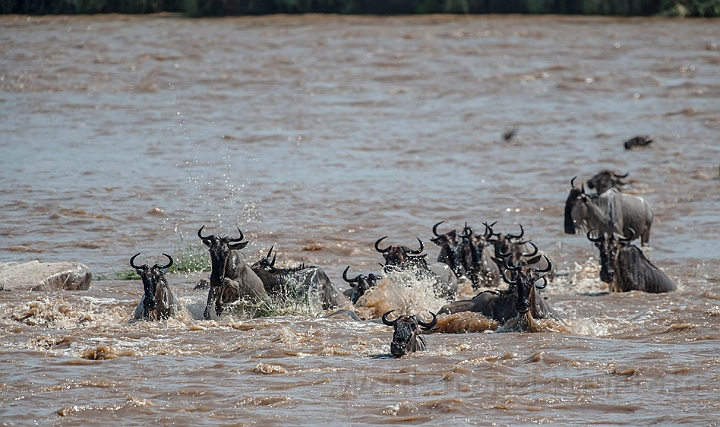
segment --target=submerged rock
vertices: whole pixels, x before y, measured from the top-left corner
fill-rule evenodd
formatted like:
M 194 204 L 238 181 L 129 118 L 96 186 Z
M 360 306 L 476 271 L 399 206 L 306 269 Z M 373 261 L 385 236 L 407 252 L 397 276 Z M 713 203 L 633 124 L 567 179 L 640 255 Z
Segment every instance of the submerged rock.
M 42 263 L 37 260 L 25 263 L 0 263 L 0 289 L 9 290 L 26 290 L 43 291 L 66 290 L 85 290 L 89 288 L 92 278 L 91 270 L 85 265 L 81 263 L 67 261 L 52 263 Z

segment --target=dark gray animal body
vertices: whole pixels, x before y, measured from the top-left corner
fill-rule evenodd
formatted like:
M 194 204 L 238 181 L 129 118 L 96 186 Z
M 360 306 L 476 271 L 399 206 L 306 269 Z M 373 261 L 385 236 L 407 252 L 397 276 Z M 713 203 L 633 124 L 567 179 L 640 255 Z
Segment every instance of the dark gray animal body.
M 618 250 L 615 263 L 613 291 L 618 292 L 624 292 L 635 290 L 651 293 L 660 293 L 671 292 L 677 289 L 675 283 L 645 257 L 641 249 L 634 245 L 630 244 Z
M 383 270 L 387 272 L 393 270 L 412 273 L 417 280 L 428 280 L 433 282 L 433 288 L 434 292 L 438 297 L 450 300 L 455 298 L 457 291 L 457 279 L 455 275 L 448 265 L 444 263 L 436 263 L 428 264 L 425 259 L 426 254 L 421 254 L 424 248 L 422 241 L 418 238 L 420 245 L 419 250 L 412 250 L 405 246 L 392 246 L 382 249 L 379 246 L 380 242 L 388 236 L 386 236 L 377 240 L 375 244 L 376 250 L 383 254 L 386 262 Z
M 293 268 L 275 268 L 275 255 L 271 258 L 273 246 L 265 257 L 252 265 L 252 269 L 262 282 L 269 296 L 295 299 L 306 298 L 312 302 L 319 302 L 323 310 L 345 306 L 348 301 L 341 291 L 335 286 L 321 267 L 303 265 Z
M 633 149 L 637 147 L 645 147 L 651 144 L 654 141 L 648 137 L 650 136 L 644 135 L 646 136 L 636 136 L 624 142 L 625 149 Z
M 145 264 L 138 266 L 134 264 L 135 258 L 141 254 L 139 253 L 130 258 L 130 264 L 140 276 L 142 280 L 144 289 L 144 294 L 134 313 L 134 319 L 164 320 L 174 316 L 180 309 L 180 304 L 170 289 L 164 275 L 164 271 L 173 264 L 173 260 L 168 254 L 164 254 L 169 260 L 169 264 L 162 266 L 156 264 L 151 267 Z
M 608 283 L 612 283 L 614 278 L 615 262 L 618 249 L 618 243 L 614 233 L 608 236 L 605 232 L 596 238 L 592 236 L 594 229 L 587 231 L 587 237 L 598 249 L 601 269 L 600 272 L 600 278 L 602 282 Z
M 584 190 L 584 186 L 576 189 L 573 184 L 574 179 L 570 182 L 572 187 L 565 206 L 565 234 L 575 234 L 578 227 L 586 230 L 596 229 L 598 234 L 605 233 L 609 234 L 616 233 L 623 235 L 628 228 L 632 228 L 640 235 L 643 246 L 649 242 L 650 232 L 654 216 L 653 212 L 649 204 L 642 197 L 620 193 L 616 188 L 610 188 L 597 195 L 587 195 Z
M 426 323 L 421 320 L 415 315 L 411 316 L 409 315 L 401 316 L 391 321 L 386 317 L 395 310 L 391 310 L 383 314 L 382 319 L 383 323 L 394 328 L 391 346 L 391 353 L 396 357 L 400 357 L 408 353 L 426 350 L 426 345 L 422 333 L 421 327 L 425 330 L 430 330 L 437 322 L 436 314 L 432 313 L 433 319 L 430 323 Z
M 350 267 L 349 265 L 343 272 L 342 278 L 352 287 L 343 293 L 354 304 L 369 290 L 377 285 L 377 282 L 382 279 L 382 275 L 376 275 L 371 273 L 366 276 L 361 274 L 356 276 L 355 278 L 348 278 L 347 273 Z
M 486 223 L 486 235 L 473 234 L 472 228 L 465 226 L 462 234 L 458 234 L 456 229 L 439 235 L 436 228 L 444 222 L 442 221 L 433 226 L 432 230 L 435 237 L 430 239 L 441 248 L 437 261 L 448 265 L 458 278 L 468 277 L 476 289 L 483 286 L 493 286 L 499 283 L 500 271 L 492 260 L 492 252 L 487 244 L 487 240 L 492 234 L 492 230 L 488 235 L 488 228 Z
M 210 288 L 204 314 L 204 319 L 211 319 L 210 310 L 213 305 L 218 316 L 222 314 L 225 305 L 236 301 L 240 299 L 244 299 L 253 304 L 259 304 L 267 301 L 267 294 L 261 280 L 247 265 L 239 250 L 245 247 L 250 242 L 241 242 L 244 236 L 238 227 L 240 238 L 219 237 L 212 235 L 202 236 L 203 225 L 198 231 L 198 236 L 209 249 L 212 267 L 210 278 Z
M 512 281 L 503 275 L 503 279 L 511 285 L 510 289 L 506 291 L 483 291 L 471 299 L 453 302 L 442 307 L 438 314 L 449 314 L 466 311 L 477 312 L 502 324 L 515 317 L 523 316 L 535 319 L 548 318 L 554 314 L 538 291 L 537 281 L 543 279 L 544 285 L 540 288 L 544 288 L 547 282 L 543 275 L 551 270 L 551 262 L 546 270 L 540 270 L 527 264 L 523 260 L 523 265 L 513 267 L 507 264 L 507 268 L 516 276 Z
M 520 223 L 521 234 L 517 235 L 510 234 L 494 233 L 490 225 L 490 234 L 497 237 L 488 239 L 494 246 L 494 254 L 495 256 L 493 260 L 499 269 L 501 277 L 507 271 L 505 259 L 508 258 L 507 264 L 511 266 L 521 265 L 521 261 L 529 262 L 530 259 L 536 259 L 534 267 L 543 270 L 550 268 L 549 272 L 545 276 L 549 281 L 553 281 L 556 273 L 555 268 L 551 261 L 550 257 L 544 251 L 540 251 L 535 244 L 529 241 L 523 241 L 524 229 Z M 538 261 L 537 255 L 541 255 Z
M 628 173 L 622 175 L 610 170 L 603 170 L 587 181 L 588 188 L 594 189 L 599 194 L 610 188 L 615 188 L 619 191 L 622 191 L 623 187 L 628 184 L 622 180 L 628 176 Z

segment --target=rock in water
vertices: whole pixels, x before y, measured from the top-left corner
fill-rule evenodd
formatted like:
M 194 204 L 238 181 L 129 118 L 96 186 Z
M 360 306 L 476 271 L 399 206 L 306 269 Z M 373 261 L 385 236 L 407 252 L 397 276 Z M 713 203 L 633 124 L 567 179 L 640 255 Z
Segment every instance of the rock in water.
M 26 290 L 43 291 L 66 290 L 85 290 L 89 288 L 92 278 L 91 270 L 85 265 L 81 263 L 67 261 L 52 263 L 42 263 L 37 260 L 25 263 L 0 263 L 0 289 L 9 290 Z

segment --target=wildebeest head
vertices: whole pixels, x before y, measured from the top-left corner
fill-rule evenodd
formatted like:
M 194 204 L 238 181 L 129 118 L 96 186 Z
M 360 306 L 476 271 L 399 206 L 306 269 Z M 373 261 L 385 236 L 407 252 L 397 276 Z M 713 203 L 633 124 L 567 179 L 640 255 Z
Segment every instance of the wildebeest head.
M 585 219 L 587 207 L 584 205 L 587 199 L 583 184 L 580 188 L 574 187 L 574 180 L 578 177 L 574 177 L 571 181 L 571 191 L 566 201 L 565 210 L 565 217 L 564 226 L 566 234 L 576 234 L 576 226 L 584 224 L 583 217 Z
M 241 230 L 238 228 L 240 234 L 240 238 L 235 238 L 211 235 L 207 236 L 202 236 L 203 225 L 198 231 L 198 236 L 208 248 L 210 253 L 212 269 L 211 276 L 211 285 L 218 283 L 222 284 L 222 278 L 225 273 L 229 257 L 232 250 L 239 250 L 245 247 L 249 242 L 242 242 L 244 236 Z
M 622 180 L 630 174 L 620 175 L 613 171 L 609 170 L 603 170 L 589 180 L 587 182 L 588 188 L 597 190 L 597 193 L 601 193 L 607 189 L 613 187 L 619 189 L 623 186 L 628 184 Z
M 536 303 L 534 300 L 536 296 L 535 289 L 543 289 L 547 284 L 546 273 L 551 271 L 552 267 L 551 261 L 546 256 L 547 267 L 544 269 L 533 267 L 544 255 L 539 255 L 526 261 L 521 261 L 520 265 L 512 266 L 507 263 L 508 258 L 505 258 L 505 266 L 507 270 L 511 271 L 513 278 L 512 280 L 507 278 L 507 272 L 502 274 L 503 280 L 512 286 L 517 293 L 516 309 L 519 313 L 524 315 L 530 311 L 532 305 Z M 543 284 L 539 286 L 535 283 L 539 280 L 543 280 Z
M 452 270 L 455 275 L 459 277 L 465 273 L 466 265 L 464 258 L 467 254 L 464 252 L 468 252 L 468 244 L 467 235 L 463 234 L 458 234 L 456 230 L 452 230 L 443 234 L 438 234 L 437 227 L 445 221 L 441 221 L 434 225 L 432 230 L 435 237 L 430 240 L 442 248 L 438 257 L 438 261 L 446 263 Z
M 608 236 L 606 232 L 597 237 L 592 237 L 593 231 L 596 229 L 592 229 L 587 232 L 587 237 L 599 250 L 600 265 L 601 265 L 600 277 L 602 282 L 609 283 L 613 281 L 615 265 L 615 261 L 618 249 L 618 241 L 615 237 L 614 233 Z
M 136 257 L 137 257 L 141 254 L 139 253 L 130 258 L 130 266 L 136 269 L 137 274 L 140 275 L 143 282 L 144 290 L 144 308 L 148 311 L 153 310 L 157 307 L 156 291 L 159 284 L 165 282 L 164 271 L 174 264 L 171 256 L 163 253 L 168 259 L 169 263 L 166 265 L 162 266 L 155 264 L 151 267 L 145 264 L 139 266 L 134 263 Z
M 425 330 L 431 329 L 437 322 L 437 316 L 431 312 L 433 319 L 430 323 L 426 323 L 421 320 L 415 315 L 407 315 L 401 316 L 391 321 L 386 317 L 395 310 L 391 310 L 382 315 L 382 320 L 385 325 L 394 327 L 393 337 L 391 345 L 391 353 L 396 357 L 400 357 L 410 352 L 421 351 L 425 350 L 425 345 L 420 326 Z
M 421 240 L 417 238 L 420 245 L 419 250 L 413 250 L 405 246 L 392 246 L 382 249 L 379 246 L 381 241 L 389 236 L 385 236 L 375 241 L 375 249 L 382 254 L 385 259 L 386 266 L 395 266 L 403 269 L 411 265 L 416 259 L 424 259 L 424 255 L 419 255 L 424 251 L 424 246 Z
M 276 254 L 272 254 L 274 248 L 274 244 L 269 250 L 266 256 L 253 264 L 251 267 L 252 270 L 257 270 L 261 269 L 270 270 L 274 269 L 276 258 Z
M 378 281 L 382 279 L 382 275 L 376 275 L 372 273 L 366 276 L 361 274 L 353 278 L 348 278 L 347 273 L 350 267 L 349 265 L 343 272 L 342 278 L 353 287 L 354 291 L 351 298 L 353 304 L 357 303 L 358 299 L 363 295 L 371 288 L 376 286 Z

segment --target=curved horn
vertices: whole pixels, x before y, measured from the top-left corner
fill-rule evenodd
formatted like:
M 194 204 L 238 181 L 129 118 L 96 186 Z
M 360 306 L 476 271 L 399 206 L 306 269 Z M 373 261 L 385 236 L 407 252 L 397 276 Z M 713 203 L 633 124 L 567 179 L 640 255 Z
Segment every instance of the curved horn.
M 378 252 L 383 253 L 389 252 L 391 248 L 391 246 L 388 247 L 384 249 L 380 249 L 379 247 L 379 243 L 383 240 L 389 236 L 384 236 L 376 241 L 375 244 L 375 248 Z
M 629 172 L 624 175 L 618 175 L 617 173 L 613 172 L 613 175 L 617 178 L 626 178 L 629 174 Z
M 542 286 L 535 285 L 536 288 L 539 289 L 545 289 L 548 283 L 547 277 L 544 276 L 540 278 L 544 282 Z
M 547 267 L 544 269 L 538 269 L 534 267 L 531 267 L 533 271 L 537 272 L 538 273 L 545 273 L 551 271 L 552 267 L 552 262 L 548 259 L 546 255 L 543 255 L 547 262 Z
M 487 240 L 488 239 L 493 236 L 493 231 L 492 227 L 498 222 L 496 221 L 491 224 L 489 226 L 487 222 L 483 222 L 483 225 L 485 225 L 485 232 L 484 236 Z
M 628 242 L 632 241 L 635 237 L 636 234 L 633 228 L 629 227 L 626 227 L 625 229 L 630 231 L 630 237 L 628 238 L 622 237 L 617 239 L 620 241 L 624 242 Z
M 434 225 L 432 229 L 433 233 L 436 237 L 441 237 L 441 235 L 437 233 L 437 227 L 445 221 L 440 221 Z
M 347 267 L 343 272 L 342 277 L 346 282 L 351 283 L 358 282 L 360 277 L 360 275 L 353 279 L 349 279 L 347 276 L 347 273 L 350 267 L 351 266 L 347 266 Z
M 244 239 L 244 235 L 243 234 L 239 227 L 237 227 L 238 232 L 240 233 L 240 237 L 238 238 L 236 238 L 228 239 L 228 242 L 238 242 L 243 240 Z
M 522 269 L 522 265 L 512 266 L 511 267 L 508 263 L 508 259 L 510 259 L 510 257 L 504 257 L 503 260 L 504 265 L 506 268 L 506 269 L 514 271 L 519 271 Z
M 525 243 L 532 245 L 534 248 L 534 252 L 530 254 L 525 253 L 521 253 L 522 256 L 525 257 L 531 257 L 537 254 L 538 250 L 537 246 L 533 243 L 534 242 L 529 241 Z
M 268 259 L 269 259 L 271 255 L 274 248 L 274 245 L 272 245 L 267 254 L 265 258 Z
M 428 323 L 424 322 L 417 316 L 415 316 L 416 319 L 419 325 L 426 329 L 430 329 L 436 325 L 437 321 L 437 315 L 432 312 L 429 313 L 434 317 L 432 321 Z
M 594 227 L 587 232 L 587 238 L 592 242 L 598 242 L 602 241 L 604 233 L 596 238 L 592 238 L 591 235 L 591 234 L 595 229 Z
M 466 224 L 468 223 L 466 223 L 463 229 L 463 231 L 460 235 L 460 237 L 464 238 L 468 238 L 472 236 L 473 234 L 473 229 Z
M 517 285 L 517 281 L 512 281 L 507 278 L 506 273 L 508 271 L 506 271 L 501 274 L 501 275 L 504 281 L 509 284 L 512 285 Z
M 207 236 L 203 236 L 202 233 L 203 228 L 204 230 L 204 225 L 198 230 L 197 234 L 200 239 L 204 241 L 210 238 L 213 235 Z
M 519 224 L 521 231 L 522 232 L 518 235 L 507 234 L 506 237 L 509 239 L 520 239 L 523 237 L 524 233 L 524 229 L 522 225 L 520 224 Z
M 423 242 L 418 238 L 416 237 L 420 245 L 419 249 L 414 251 L 408 251 L 408 253 L 413 254 L 419 254 L 423 252 L 424 248 Z
M 142 253 L 139 253 L 130 258 L 130 263 L 131 267 L 138 269 L 146 268 L 148 266 L 144 265 L 140 266 L 136 266 L 134 263 L 135 258 L 141 254 Z
M 578 177 L 576 176 L 572 178 L 571 181 L 571 188 L 575 189 L 573 188 L 575 188 L 574 184 L 574 180 Z
M 165 253 L 162 254 L 164 255 L 168 258 L 169 262 L 167 265 L 163 266 L 158 266 L 157 264 L 155 265 L 161 269 L 166 269 L 172 266 L 173 264 L 173 258 L 169 255 Z
M 391 310 L 382 315 L 382 321 L 385 325 L 394 327 L 396 324 L 398 319 L 392 320 L 394 321 L 390 321 L 387 319 L 387 315 L 388 315 L 396 310 Z

